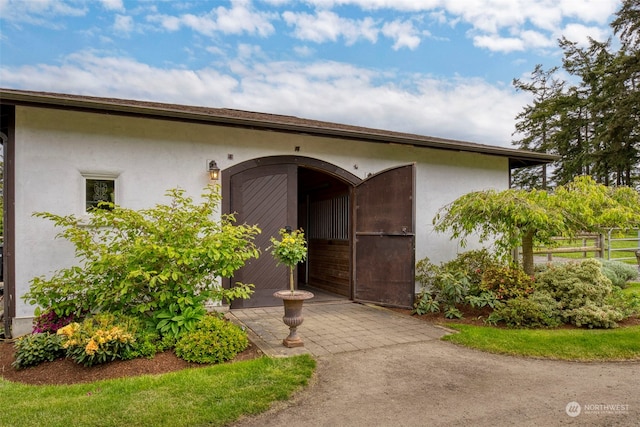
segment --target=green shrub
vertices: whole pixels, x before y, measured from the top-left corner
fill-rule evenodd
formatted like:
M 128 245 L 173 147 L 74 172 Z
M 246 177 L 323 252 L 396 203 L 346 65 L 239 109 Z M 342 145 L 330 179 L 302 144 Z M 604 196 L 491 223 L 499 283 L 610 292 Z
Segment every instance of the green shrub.
M 547 270 L 539 274 L 536 278 L 536 285 L 538 289 L 546 291 L 552 295 L 557 301 L 561 302 L 564 309 L 569 309 L 583 306 L 588 301 L 603 301 L 612 291 L 611 281 L 601 272 L 601 264 L 596 259 L 591 259 L 580 262 L 569 262 L 550 266 Z
M 471 295 L 467 296 L 466 300 L 472 307 L 477 308 L 487 307 L 494 308 L 500 303 L 496 296 L 492 291 L 483 291 L 478 295 Z
M 424 287 L 418 295 L 414 307 L 414 312 L 418 314 L 424 314 L 428 312 L 438 312 L 442 308 L 447 318 L 461 318 L 462 314 L 455 306 L 464 302 L 468 294 L 470 286 L 468 278 L 461 272 L 456 272 L 440 271 L 435 277 L 429 287 Z
M 502 303 L 498 304 L 488 319 L 488 323 L 496 323 L 501 320 L 509 327 L 525 328 L 548 327 L 557 327 L 562 323 L 559 306 L 558 302 L 548 293 L 539 291 L 527 296 L 519 296 L 509 299 Z
M 480 286 L 481 290 L 493 292 L 498 300 L 507 300 L 519 297 L 525 297 L 533 292 L 534 288 L 534 280 L 519 267 L 505 266 L 492 266 L 484 272 Z
M 440 303 L 436 300 L 432 294 L 424 289 L 423 288 L 417 296 L 416 301 L 414 305 L 414 313 L 419 315 L 423 315 L 429 313 L 434 313 L 440 311 Z
M 238 285 L 225 289 L 217 285 L 216 277 L 230 277 L 250 259 L 260 255 L 253 241 L 260 231 L 257 226 L 235 225 L 233 216 L 223 214 L 217 222 L 215 213 L 221 198 L 217 187 L 210 186 L 202 196 L 203 201 L 198 205 L 180 189 L 168 190 L 169 203 L 138 211 L 112 205 L 110 209 L 94 209 L 87 218 L 74 215 L 62 216 L 50 213 L 37 213 L 36 216 L 50 220 L 63 230 L 59 235 L 74 244 L 79 265 L 57 271 L 50 278 L 36 277 L 31 282 L 30 290 L 23 297 L 29 304 L 51 308 L 59 317 L 92 312 L 108 312 L 148 318 L 155 326 L 163 322 L 160 328 L 177 336 L 187 323 L 172 319 L 201 318 L 204 314 L 202 308 L 207 300 L 227 300 L 250 297 L 250 285 Z
M 16 369 L 20 369 L 37 365 L 43 362 L 55 360 L 65 356 L 65 351 L 62 345 L 62 339 L 55 334 L 47 333 L 36 333 L 21 337 L 14 343 L 15 355 L 15 359 L 12 364 Z
M 208 315 L 203 318 L 195 327 L 193 331 L 186 332 L 181 335 L 176 344 L 175 349 L 176 355 L 186 361 L 198 363 L 218 363 L 233 359 L 239 353 L 246 349 L 249 343 L 246 332 L 236 325 L 226 320 L 214 315 Z
M 123 355 L 122 359 L 132 359 L 141 357 L 148 358 L 152 358 L 157 353 L 165 351 L 174 347 L 176 340 L 170 336 L 162 336 L 158 330 L 148 329 L 138 329 L 135 335 L 135 339 L 130 350 Z
M 624 304 L 614 292 L 611 282 L 602 272 L 600 262 L 594 258 L 577 263 L 573 262 L 560 264 L 551 266 L 536 277 L 536 283 L 537 289 L 548 293 L 560 304 L 561 314 L 563 321 L 578 326 L 611 328 L 616 326 L 616 321 L 624 318 L 624 314 L 619 307 Z
M 91 366 L 119 359 L 128 359 L 133 357 L 136 329 L 136 321 L 122 316 L 117 317 L 111 314 L 99 314 L 86 319 L 81 323 L 74 322 L 58 330 L 57 334 L 62 337 L 62 346 L 66 351 L 66 355 L 77 363 L 87 366 Z
M 621 288 L 625 288 L 628 281 L 636 279 L 639 275 L 637 266 L 631 265 L 623 262 L 612 260 L 602 260 L 602 272 L 611 281 L 613 285 Z
M 419 315 L 443 310 L 446 318 L 461 318 L 462 314 L 457 305 L 470 303 L 475 306 L 493 305 L 494 297 L 487 293 L 483 293 L 479 286 L 483 272 L 497 265 L 497 261 L 484 249 L 461 253 L 453 260 L 438 266 L 430 262 L 429 258 L 422 259 L 416 265 L 416 281 L 420 284 L 421 289 L 417 296 L 413 312 Z
M 480 286 L 483 276 L 487 270 L 502 265 L 497 259 L 485 249 L 480 250 L 472 250 L 459 254 L 455 259 L 448 262 L 443 265 L 445 270 L 455 272 L 464 272 L 468 278 L 470 286 L 470 293 L 473 295 L 480 295 Z
M 415 270 L 415 280 L 420 284 L 421 288 L 427 292 L 429 292 L 433 286 L 436 279 L 442 268 L 432 263 L 428 257 L 425 257 L 417 262 Z
M 586 301 L 583 306 L 563 311 L 562 315 L 573 324 L 579 327 L 584 326 L 591 328 L 613 328 L 617 327 L 617 322 L 624 318 L 624 314 L 619 310 L 617 310 L 610 306 L 603 304 L 598 304 L 592 301 Z

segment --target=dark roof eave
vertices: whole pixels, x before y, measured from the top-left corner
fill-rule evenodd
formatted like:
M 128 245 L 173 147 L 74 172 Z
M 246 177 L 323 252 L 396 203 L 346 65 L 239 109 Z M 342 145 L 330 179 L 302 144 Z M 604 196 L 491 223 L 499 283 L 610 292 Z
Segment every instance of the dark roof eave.
M 510 168 L 533 166 L 552 162 L 558 158 L 552 155 L 446 139 L 388 131 L 302 119 L 290 116 L 283 116 L 246 112 L 237 116 L 230 114 L 236 110 L 181 106 L 140 101 L 114 100 L 103 98 L 4 89 L 0 89 L 0 101 L 8 100 L 18 104 L 54 108 L 65 108 L 137 116 L 143 116 L 185 121 L 295 133 L 380 143 L 392 143 L 438 149 L 469 152 L 508 157 Z M 282 120 L 268 120 L 254 117 L 250 115 L 278 118 Z

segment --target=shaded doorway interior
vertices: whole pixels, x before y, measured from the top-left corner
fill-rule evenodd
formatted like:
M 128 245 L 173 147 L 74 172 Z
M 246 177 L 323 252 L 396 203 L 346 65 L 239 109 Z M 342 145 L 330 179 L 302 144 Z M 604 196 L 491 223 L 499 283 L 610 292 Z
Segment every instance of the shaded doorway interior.
M 298 268 L 298 287 L 315 292 L 317 297 L 315 303 L 339 298 L 350 299 L 352 295 L 351 279 L 350 206 L 350 193 L 351 185 L 320 171 L 300 166 L 298 170 L 298 226 L 304 229 L 308 244 L 308 260 Z
M 229 279 L 223 280 L 223 287 L 238 282 L 255 284 L 254 293 L 248 300 L 235 299 L 230 308 L 264 307 L 282 304 L 273 294 L 287 286 L 287 270 L 268 255 L 269 236 L 277 236 L 280 228 L 303 228 L 309 244 L 308 260 L 296 269 L 294 276 L 299 288 L 305 288 L 323 295 L 329 294 L 356 301 L 408 308 L 412 307 L 415 294 L 414 266 L 415 248 L 415 164 L 400 165 L 382 171 L 362 180 L 340 168 L 318 160 L 295 156 L 274 156 L 247 161 L 222 171 L 223 213 L 236 212 L 236 222 L 258 225 L 262 231 L 254 240 L 264 256 L 250 260 Z

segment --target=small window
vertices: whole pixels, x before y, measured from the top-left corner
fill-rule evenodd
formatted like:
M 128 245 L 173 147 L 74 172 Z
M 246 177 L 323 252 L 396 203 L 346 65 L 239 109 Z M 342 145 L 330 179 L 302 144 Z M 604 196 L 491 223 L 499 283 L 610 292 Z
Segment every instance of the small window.
M 115 203 L 115 179 L 102 179 L 86 178 L 86 210 L 89 211 L 95 208 L 109 209 L 109 207 L 105 205 L 99 205 L 103 202 Z

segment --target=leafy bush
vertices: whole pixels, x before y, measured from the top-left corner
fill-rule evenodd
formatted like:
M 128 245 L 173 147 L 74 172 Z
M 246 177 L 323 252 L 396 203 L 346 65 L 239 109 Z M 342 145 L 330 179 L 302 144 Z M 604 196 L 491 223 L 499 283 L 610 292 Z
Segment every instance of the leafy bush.
M 440 304 L 430 292 L 423 289 L 417 296 L 416 301 L 414 305 L 414 313 L 419 315 L 423 315 L 429 313 L 434 313 L 440 311 Z
M 20 369 L 37 365 L 43 362 L 55 360 L 59 358 L 64 357 L 65 353 L 62 343 L 62 338 L 55 334 L 47 333 L 37 333 L 26 335 L 20 338 L 16 341 L 14 346 L 15 350 L 15 359 L 12 364 L 16 369 Z
M 459 254 L 457 258 L 439 266 L 430 262 L 429 258 L 422 259 L 416 265 L 416 280 L 421 284 L 421 290 L 417 297 L 414 307 L 414 314 L 424 314 L 443 310 L 446 318 L 461 318 L 463 313 L 455 306 L 468 303 L 474 306 L 494 306 L 495 296 L 480 289 L 481 278 L 483 273 L 499 263 L 485 250 L 476 250 Z
M 494 293 L 490 291 L 484 291 L 477 295 L 470 295 L 466 297 L 466 300 L 472 307 L 477 308 L 487 307 L 494 308 L 498 305 L 500 301 L 499 301 Z
M 518 267 L 506 266 L 492 266 L 484 272 L 480 286 L 482 290 L 493 292 L 498 300 L 507 300 L 519 297 L 525 297 L 533 292 L 534 288 L 534 283 L 533 279 Z
M 85 366 L 91 366 L 119 359 L 130 359 L 134 353 L 134 348 L 136 328 L 136 320 L 121 317 L 117 318 L 111 314 L 99 314 L 85 320 L 81 323 L 74 322 L 58 330 L 57 334 L 62 337 L 62 346 L 66 351 L 66 356 Z
M 591 328 L 613 328 L 617 327 L 617 322 L 623 319 L 624 315 L 622 312 L 604 304 L 598 304 L 593 301 L 586 301 L 583 306 L 570 309 L 563 311 L 562 315 L 569 320 L 573 324 L 579 327 L 584 326 Z
M 448 271 L 456 271 L 465 272 L 469 280 L 471 293 L 475 295 L 479 295 L 478 289 L 481 283 L 483 276 L 487 270 L 501 265 L 494 255 L 489 253 L 487 249 L 473 250 L 459 254 L 455 259 L 448 262 L 442 266 Z
M 470 288 L 470 284 L 468 278 L 463 271 L 452 272 L 434 266 L 426 259 L 419 262 L 420 272 L 420 277 L 424 280 L 421 291 L 418 295 L 414 307 L 414 313 L 420 314 L 424 314 L 428 312 L 436 312 L 444 309 L 445 317 L 450 318 L 461 318 L 462 314 L 456 307 L 456 305 L 464 302 Z
M 214 315 L 208 315 L 203 318 L 195 327 L 193 331 L 183 333 L 176 343 L 175 350 L 177 356 L 189 362 L 202 363 L 218 363 L 233 359 L 239 353 L 246 349 L 248 345 L 248 340 L 246 332 L 236 325 L 226 320 Z
M 249 259 L 260 254 L 252 239 L 261 231 L 255 226 L 233 225 L 234 216 L 222 215 L 220 222 L 213 219 L 220 197 L 217 187 L 210 187 L 203 195 L 203 202 L 197 205 L 179 189 L 168 190 L 169 203 L 138 211 L 111 205 L 112 209 L 94 209 L 88 219 L 74 215 L 62 216 L 49 213 L 39 213 L 35 215 L 50 220 L 64 229 L 59 235 L 75 245 L 76 256 L 81 266 L 75 266 L 56 271 L 51 278 L 37 277 L 32 280 L 30 290 L 23 297 L 27 302 L 43 307 L 49 307 L 60 317 L 91 312 L 108 312 L 149 318 L 155 326 L 176 335 L 189 323 L 172 320 L 182 317 L 201 319 L 204 315 L 202 308 L 207 300 L 230 300 L 236 298 L 248 298 L 251 293 L 250 285 L 238 284 L 230 289 L 223 289 L 217 285 L 216 277 L 230 277 Z M 165 329 L 167 322 L 174 324 Z
M 425 257 L 417 262 L 415 270 L 415 280 L 420 284 L 422 289 L 426 292 L 430 292 L 434 285 L 437 276 L 441 272 L 442 268 L 432 263 L 428 257 Z
M 626 283 L 631 280 L 638 278 L 638 267 L 623 262 L 612 260 L 602 260 L 602 271 L 605 276 L 610 279 L 613 285 L 622 288 L 626 287 Z
M 558 302 L 547 293 L 538 291 L 528 296 L 520 295 L 498 304 L 487 320 L 488 322 L 494 324 L 502 320 L 509 327 L 527 328 L 544 327 L 557 327 L 562 323 L 559 306 Z
M 602 272 L 600 262 L 594 259 L 590 259 L 577 263 L 568 263 L 553 265 L 538 275 L 536 279 L 537 289 L 548 293 L 560 304 L 561 316 L 565 322 L 579 326 L 612 328 L 616 326 L 615 322 L 624 318 L 624 314 L 620 309 L 620 304 L 624 305 L 612 291 L 613 289 L 611 282 Z

